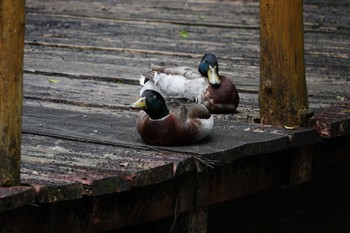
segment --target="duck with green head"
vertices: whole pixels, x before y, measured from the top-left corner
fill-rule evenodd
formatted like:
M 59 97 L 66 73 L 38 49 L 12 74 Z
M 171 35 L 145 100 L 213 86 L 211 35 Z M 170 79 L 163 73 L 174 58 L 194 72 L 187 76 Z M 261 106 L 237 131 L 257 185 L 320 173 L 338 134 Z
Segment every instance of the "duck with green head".
M 204 104 L 208 108 L 211 113 L 232 113 L 236 111 L 239 103 L 239 94 L 234 84 L 230 78 L 219 74 L 219 67 L 217 59 L 214 54 L 208 53 L 203 56 L 198 68 L 198 72 L 191 68 L 182 66 L 176 67 L 154 66 L 151 67 L 152 71 L 142 76 L 140 81 L 143 86 L 140 91 L 140 94 L 147 89 L 155 90 L 160 93 L 166 98 L 185 98 L 191 101 Z
M 166 103 L 161 94 L 153 90 L 145 90 L 139 100 L 130 105 L 130 109 L 135 110 L 141 110 L 137 118 L 136 126 L 139 133 L 142 138 L 146 143 L 156 145 L 164 145 L 168 146 L 175 145 L 186 145 L 194 143 L 204 138 L 209 135 L 213 127 L 213 118 L 208 110 L 204 105 L 195 103 L 186 103 L 175 100 Z

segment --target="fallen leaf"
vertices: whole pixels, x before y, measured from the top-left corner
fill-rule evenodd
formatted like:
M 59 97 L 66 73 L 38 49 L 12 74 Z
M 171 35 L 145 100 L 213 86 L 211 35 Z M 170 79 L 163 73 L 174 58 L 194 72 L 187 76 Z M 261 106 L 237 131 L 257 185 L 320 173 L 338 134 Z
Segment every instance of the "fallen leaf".
M 59 80 L 58 80 L 47 78 L 47 80 L 51 83 L 57 83 L 61 81 Z
M 252 131 L 255 132 L 261 133 L 265 132 L 263 129 L 257 128 Z
M 338 100 L 343 101 L 345 100 L 345 97 L 340 96 L 336 96 L 337 101 Z
M 186 30 L 182 30 L 180 33 L 181 37 L 186 38 L 188 37 L 188 32 Z
M 288 126 L 284 125 L 284 128 L 288 130 L 294 130 L 298 127 L 294 126 Z
M 103 11 L 107 11 L 110 9 L 104 5 L 101 5 L 100 10 Z
M 119 166 L 122 167 L 127 167 L 129 165 L 128 162 L 123 162 L 125 163 L 120 163 Z

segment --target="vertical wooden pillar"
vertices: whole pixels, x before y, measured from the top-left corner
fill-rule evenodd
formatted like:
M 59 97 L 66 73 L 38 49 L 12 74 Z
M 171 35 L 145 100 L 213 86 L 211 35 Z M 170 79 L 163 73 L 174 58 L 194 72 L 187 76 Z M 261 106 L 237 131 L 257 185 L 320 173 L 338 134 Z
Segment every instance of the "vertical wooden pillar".
M 311 180 L 313 167 L 312 168 L 313 156 L 313 145 L 307 145 L 295 148 L 292 149 L 291 158 L 290 177 L 290 181 L 289 186 L 293 186 L 305 183 Z
M 188 233 L 205 233 L 207 232 L 208 210 L 208 206 L 209 184 L 209 177 L 208 173 L 205 171 L 197 174 L 197 183 L 194 190 L 194 205 L 192 209 L 189 213 L 188 224 Z
M 305 78 L 304 59 L 303 28 L 303 13 L 302 0 L 260 0 L 260 90 L 259 94 L 260 114 L 261 123 L 283 126 L 299 126 L 305 124 L 308 111 L 307 91 Z
M 207 231 L 208 206 L 209 186 L 210 176 L 206 171 L 202 171 L 197 173 L 191 173 L 192 175 L 186 178 L 185 182 L 181 186 L 178 204 L 180 205 L 175 208 L 179 208 L 179 214 L 181 211 L 181 203 L 191 203 L 190 211 L 181 214 L 175 217 L 175 221 L 169 233 L 179 232 L 188 233 L 206 233 Z M 191 194 L 190 196 L 188 190 L 190 190 Z M 184 207 L 187 204 L 183 204 Z
M 24 38 L 24 25 L 25 21 L 24 12 L 25 0 L 0 0 L 0 186 L 5 186 L 18 185 L 20 181 L 20 155 L 21 139 L 22 107 L 22 82 L 23 60 Z

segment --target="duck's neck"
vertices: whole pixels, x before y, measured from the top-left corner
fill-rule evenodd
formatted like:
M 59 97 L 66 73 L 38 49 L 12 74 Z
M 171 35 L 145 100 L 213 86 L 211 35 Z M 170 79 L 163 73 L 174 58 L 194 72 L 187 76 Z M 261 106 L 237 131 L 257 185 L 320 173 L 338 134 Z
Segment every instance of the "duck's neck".
M 150 118 L 154 120 L 158 120 L 163 118 L 169 115 L 169 110 L 166 108 L 163 108 L 155 110 L 153 109 L 154 110 L 146 109 L 145 111 L 150 117 Z

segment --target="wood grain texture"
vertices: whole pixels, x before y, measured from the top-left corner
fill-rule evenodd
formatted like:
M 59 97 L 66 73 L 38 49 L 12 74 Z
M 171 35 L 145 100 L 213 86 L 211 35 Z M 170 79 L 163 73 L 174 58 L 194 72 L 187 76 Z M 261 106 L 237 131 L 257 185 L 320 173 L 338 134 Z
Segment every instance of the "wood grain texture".
M 23 65 L 24 43 L 24 10 L 25 2 L 22 0 L 11 1 L 13 0 L 5 0 L 0 2 L 0 94 L 0 181 L 0 186 L 8 186 L 19 185 L 20 177 L 21 135 L 22 95 L 22 77 Z
M 350 132 L 350 105 L 349 101 L 344 101 L 342 104 L 335 105 L 330 108 L 326 110 L 322 110 L 318 112 L 310 118 L 309 122 L 310 126 L 316 128 L 320 135 L 325 138 L 330 138 L 344 136 L 348 135 Z
M 26 206 L 31 204 L 34 202 L 35 194 L 35 193 L 32 187 L 24 186 L 13 186 L 9 187 L 0 187 L 0 213 L 14 209 L 22 206 Z
M 64 0 L 56 1 L 32 0 L 27 2 L 27 8 L 29 12 L 38 12 L 47 14 L 68 15 L 72 15 L 82 17 L 90 17 L 116 19 L 130 21 L 175 23 L 185 25 L 200 25 L 228 27 L 255 28 L 259 28 L 259 1 L 176 1 L 172 2 L 164 1 L 153 1 L 149 0 L 145 1 L 117 1 L 107 0 L 96 2 L 88 2 L 82 5 L 80 1 L 70 1 L 68 5 Z M 346 0 L 338 1 L 321 0 L 323 1 L 307 0 L 303 2 L 304 6 L 305 28 L 308 31 L 318 31 L 327 32 L 346 33 L 349 28 L 350 19 L 347 7 L 349 4 Z M 339 18 L 344 19 L 339 22 Z M 327 7 L 319 7 L 323 5 Z
M 308 100 L 304 64 L 304 51 L 303 20 L 302 1 L 275 1 L 265 0 L 260 2 L 260 42 L 261 48 L 260 52 L 261 56 L 260 63 L 260 89 L 259 93 L 260 119 L 263 124 L 269 124 L 281 126 L 285 125 L 290 126 L 297 126 L 306 125 L 308 110 Z

